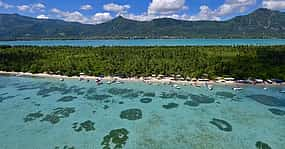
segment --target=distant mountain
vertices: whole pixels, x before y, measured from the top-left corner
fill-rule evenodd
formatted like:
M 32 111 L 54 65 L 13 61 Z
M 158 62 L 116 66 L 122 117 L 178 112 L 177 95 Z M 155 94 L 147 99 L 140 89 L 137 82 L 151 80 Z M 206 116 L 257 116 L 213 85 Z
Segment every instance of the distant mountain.
M 262 8 L 260 8 L 249 14 L 244 16 L 239 16 L 226 21 L 186 21 L 167 18 L 157 19 L 150 21 L 145 21 L 143 22 L 126 19 L 120 16 L 106 23 L 95 25 L 90 25 L 59 20 L 51 20 L 37 19 L 16 14 L 0 14 L 0 40 L 24 40 L 47 39 L 85 39 L 118 38 L 285 38 L 285 13 Z

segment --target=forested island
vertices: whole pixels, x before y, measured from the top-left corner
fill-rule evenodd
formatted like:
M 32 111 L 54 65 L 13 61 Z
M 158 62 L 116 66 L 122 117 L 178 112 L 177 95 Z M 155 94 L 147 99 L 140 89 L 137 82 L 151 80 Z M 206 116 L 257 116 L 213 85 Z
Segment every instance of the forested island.
M 137 46 L 129 47 L 80 47 L 58 46 L 53 47 L 43 46 L 0 46 L 0 71 L 9 71 L 39 73 L 46 72 L 56 74 L 71 76 L 75 76 L 81 73 L 92 76 L 96 76 L 103 75 L 107 76 L 120 75 L 128 77 L 141 76 L 149 76 L 153 74 L 160 74 L 168 76 L 174 74 L 186 77 L 199 77 L 208 74 L 209 78 L 214 78 L 218 76 L 230 76 L 243 79 L 251 77 L 264 79 L 273 78 L 285 79 L 285 46 L 195 46 L 188 46 L 158 47 L 160 46 L 148 47 Z

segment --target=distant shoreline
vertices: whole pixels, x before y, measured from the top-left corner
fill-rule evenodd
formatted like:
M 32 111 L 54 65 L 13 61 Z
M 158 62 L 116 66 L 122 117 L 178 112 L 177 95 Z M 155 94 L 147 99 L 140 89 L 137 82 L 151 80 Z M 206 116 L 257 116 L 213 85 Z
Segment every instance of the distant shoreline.
M 206 84 L 210 85 L 217 84 L 235 86 L 239 87 L 240 86 L 252 85 L 259 86 L 284 86 L 285 82 L 284 82 L 280 84 L 273 83 L 273 84 L 264 83 L 250 84 L 239 83 L 232 81 L 220 82 L 214 81 L 216 80 L 200 81 L 189 81 L 183 80 L 185 81 L 177 80 L 172 80 L 175 78 L 171 77 L 165 77 L 162 79 L 158 79 L 155 77 L 143 77 L 137 78 L 133 77 L 129 78 L 124 78 L 107 76 L 103 77 L 91 76 L 86 75 L 74 76 L 68 77 L 70 76 L 57 75 L 53 74 L 41 73 L 34 73 L 36 74 L 25 72 L 12 72 L 0 71 L 0 76 L 3 75 L 15 76 L 24 77 L 30 77 L 49 78 L 58 79 L 63 81 L 64 79 L 68 79 L 89 80 L 96 80 L 99 78 L 104 81 L 109 81 L 109 82 L 114 80 L 118 81 L 127 82 L 131 81 L 132 82 L 143 82 L 149 84 L 155 83 L 164 84 L 170 84 L 175 85 L 173 84 L 186 85 L 201 86 Z

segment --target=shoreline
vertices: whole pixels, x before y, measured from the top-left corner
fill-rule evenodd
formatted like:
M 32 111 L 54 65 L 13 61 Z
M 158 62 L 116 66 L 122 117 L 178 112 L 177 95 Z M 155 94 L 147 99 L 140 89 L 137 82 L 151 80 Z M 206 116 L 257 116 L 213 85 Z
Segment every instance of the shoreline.
M 166 84 L 173 85 L 177 84 L 182 85 L 190 85 L 199 87 L 203 85 L 211 85 L 216 84 L 233 86 L 237 86 L 237 87 L 250 85 L 255 86 L 285 86 L 285 82 L 284 82 L 280 84 L 275 83 L 271 84 L 265 83 L 249 84 L 234 82 L 235 81 L 218 82 L 214 80 L 202 81 L 196 81 L 176 80 L 172 80 L 175 78 L 171 77 L 165 77 L 162 79 L 157 79 L 157 77 L 146 77 L 134 78 L 136 77 L 128 78 L 124 78 L 108 76 L 103 77 L 89 76 L 88 75 L 72 76 L 72 77 L 60 75 L 51 74 L 43 73 L 34 73 L 36 74 L 25 72 L 14 72 L 0 71 L 0 75 L 18 76 L 21 77 L 36 77 L 43 78 L 64 79 L 68 79 L 89 80 L 96 80 L 99 78 L 104 81 L 114 81 L 114 80 L 118 81 L 127 82 L 129 81 L 134 82 L 143 82 L 149 84 L 157 83 L 160 84 Z

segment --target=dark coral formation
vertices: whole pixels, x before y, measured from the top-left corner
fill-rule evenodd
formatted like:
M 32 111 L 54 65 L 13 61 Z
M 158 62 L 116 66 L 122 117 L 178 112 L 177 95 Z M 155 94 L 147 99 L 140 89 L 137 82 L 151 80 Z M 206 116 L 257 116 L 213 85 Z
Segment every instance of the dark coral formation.
M 27 117 L 24 118 L 24 122 L 34 121 L 35 120 L 44 116 L 45 115 L 40 112 L 42 111 L 37 111 L 39 112 L 31 113 L 25 116 Z
M 160 98 L 166 99 L 169 98 L 175 98 L 177 94 L 178 93 L 170 92 L 171 93 L 162 92 L 160 96 Z
M 118 104 L 124 104 L 124 102 L 123 101 L 119 101 Z
M 128 93 L 125 95 L 123 95 L 123 97 L 128 98 L 135 98 L 140 96 L 140 92 L 138 91 L 136 92 L 132 92 Z
M 217 92 L 216 95 L 219 96 L 226 98 L 231 98 L 235 97 L 235 94 L 234 94 L 230 92 Z
M 229 132 L 232 131 L 232 127 L 229 123 L 224 120 L 214 118 L 209 122 L 214 125 L 219 129 L 223 131 Z
M 195 101 L 187 101 L 183 103 L 185 104 L 183 105 L 192 106 L 190 107 L 195 107 L 199 106 L 199 103 Z
M 283 110 L 277 109 L 275 108 L 271 108 L 267 110 L 271 111 L 270 112 L 276 115 L 280 116 L 284 116 L 285 115 L 285 111 Z
M 133 92 L 133 89 L 126 89 L 116 88 L 112 88 L 108 90 L 109 93 L 113 95 L 122 95 Z
M 191 94 L 190 96 L 192 100 L 193 101 L 197 102 L 201 104 L 208 104 L 216 102 L 215 101 L 215 99 L 204 95 L 195 95 Z
M 107 99 L 113 97 L 110 95 L 102 95 L 93 94 L 85 96 L 87 99 L 88 100 L 92 100 L 103 101 Z
M 250 98 L 262 104 L 269 106 L 284 107 L 285 107 L 285 100 L 284 100 L 274 97 L 266 95 L 250 95 L 252 96 L 247 96 Z
M 81 123 L 80 122 L 79 126 L 77 122 L 73 123 L 73 127 L 71 128 L 75 129 L 73 130 L 77 132 L 84 131 L 88 132 L 91 131 L 95 131 L 94 123 L 95 125 L 95 123 L 90 120 L 86 120 L 88 121 L 85 121 Z
M 136 109 L 131 109 L 125 110 L 121 112 L 120 117 L 122 119 L 133 120 L 137 120 L 142 118 L 142 111 L 139 109 L 138 109 L 134 108 Z
M 186 99 L 184 100 L 188 99 L 188 95 L 179 94 L 178 93 L 176 97 L 179 99 Z
M 271 147 L 267 144 L 263 142 L 259 141 L 257 141 L 255 145 L 257 149 L 271 149 Z
M 52 123 L 50 124 L 55 124 L 61 121 L 60 120 L 60 119 L 65 118 L 70 116 L 70 114 L 75 113 L 75 108 L 71 107 L 67 107 L 65 108 L 58 108 L 54 109 L 52 113 L 46 115 L 41 121 L 46 121 Z
M 78 97 L 70 96 L 65 96 L 57 100 L 57 102 L 68 102 L 72 101 Z
M 162 105 L 162 107 L 166 109 L 170 109 L 177 108 L 179 105 L 176 103 L 169 103 L 166 105 Z
M 37 93 L 38 96 L 46 97 L 51 96 L 49 95 L 55 92 L 59 93 L 63 95 L 70 94 L 75 94 L 80 95 L 84 94 L 84 92 L 85 88 L 81 88 L 77 86 L 73 86 L 69 87 L 67 85 L 63 84 L 50 84 L 46 85 L 39 87 L 40 89 Z
M 11 99 L 17 96 L 0 96 L 0 103 L 6 100 Z
M 148 103 L 152 102 L 152 99 L 150 98 L 144 98 L 140 99 L 140 102 L 143 103 Z
M 102 142 L 101 143 L 102 147 L 103 145 L 103 149 L 111 149 L 112 146 L 115 149 L 122 149 L 123 147 L 126 143 L 128 139 L 128 134 L 129 134 L 128 130 L 124 129 L 126 128 L 122 128 L 120 129 L 116 129 L 109 132 L 109 134 L 104 137 Z
M 157 95 L 153 92 L 147 92 L 143 94 L 143 96 L 148 97 L 155 97 Z
M 74 146 L 70 146 L 66 145 L 62 148 L 61 148 L 58 146 L 57 146 L 53 149 L 75 149 L 75 147 Z
M 27 100 L 31 99 L 31 97 L 26 97 L 22 100 Z

